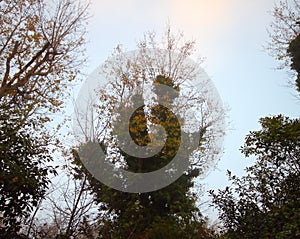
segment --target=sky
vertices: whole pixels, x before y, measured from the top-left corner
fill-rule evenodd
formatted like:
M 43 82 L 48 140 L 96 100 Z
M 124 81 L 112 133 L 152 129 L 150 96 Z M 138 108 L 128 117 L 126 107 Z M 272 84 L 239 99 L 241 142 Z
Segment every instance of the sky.
M 185 0 L 154 0 L 150 1 L 142 0 L 92 0 L 91 11 L 92 16 L 88 28 L 88 34 L 87 55 L 89 60 L 85 71 L 87 75 L 100 65 L 110 56 L 117 44 L 122 44 L 125 50 L 135 50 L 138 39 L 142 39 L 144 33 L 148 31 L 154 31 L 159 35 L 163 33 L 168 22 L 175 33 L 179 30 L 183 32 L 186 39 L 196 41 L 196 56 L 206 57 L 202 66 L 215 85 L 227 110 L 227 119 L 228 123 L 224 145 L 224 152 L 215 170 L 211 170 L 209 174 L 202 182 L 207 189 L 221 189 L 228 185 L 226 173 L 227 169 L 238 175 L 243 175 L 245 167 L 253 163 L 253 159 L 245 159 L 239 150 L 243 144 L 245 136 L 252 130 L 260 129 L 258 121 L 260 117 L 282 114 L 292 117 L 299 117 L 299 111 L 295 110 L 300 103 L 294 96 L 295 92 L 287 84 L 289 77 L 285 71 L 275 70 L 279 63 L 265 51 L 264 47 L 270 39 L 267 30 L 272 20 L 270 13 L 276 1 L 272 0 Z

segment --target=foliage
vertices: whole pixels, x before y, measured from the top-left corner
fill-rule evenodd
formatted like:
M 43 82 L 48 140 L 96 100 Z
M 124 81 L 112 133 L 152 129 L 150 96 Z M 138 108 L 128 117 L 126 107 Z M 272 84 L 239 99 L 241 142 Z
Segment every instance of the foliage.
M 297 63 L 299 60 L 299 46 L 300 22 L 300 6 L 299 1 L 295 0 L 290 1 L 286 0 L 282 0 L 277 4 L 272 12 L 273 20 L 270 28 L 269 33 L 271 40 L 267 48 L 270 54 L 282 63 L 279 68 L 290 67 L 298 73 L 295 84 L 291 82 L 292 85 L 295 85 L 297 90 L 300 91 L 299 74 Z
M 282 0 L 277 4 L 276 4 L 271 14 L 273 17 L 273 21 L 270 26 L 269 31 L 270 41 L 267 48 L 270 54 L 278 60 L 282 62 L 281 68 L 285 67 L 289 67 L 290 63 L 290 60 L 287 53 L 287 50 L 292 40 L 296 38 L 296 37 L 300 32 L 300 25 L 298 24 L 300 20 L 300 6 L 299 1 L 295 0 L 287 1 L 289 0 Z
M 196 198 L 196 194 L 192 194 L 190 190 L 194 185 L 192 180 L 198 176 L 200 171 L 196 169 L 191 169 L 182 176 L 174 183 L 162 189 L 152 192 L 135 194 L 118 191 L 109 187 L 104 185 L 83 169 L 84 174 L 88 175 L 90 185 L 96 197 L 95 199 L 100 206 L 100 210 L 107 210 L 108 217 L 101 222 L 100 230 L 99 234 L 100 238 L 181 238 L 190 238 L 194 236 L 199 236 L 200 232 L 203 238 L 208 238 L 209 235 L 204 226 L 204 222 L 200 213 L 195 204 Z M 162 121 L 162 118 L 170 119 L 163 122 L 155 122 L 162 123 L 167 133 L 167 139 L 164 147 L 161 152 L 150 158 L 144 159 L 131 156 L 123 152 L 122 153 L 127 166 L 126 169 L 135 172 L 147 172 L 159 169 L 171 160 L 177 152 L 177 147 L 180 134 L 177 123 L 172 120 L 172 114 L 164 108 L 155 108 L 155 117 Z M 148 132 L 143 124 L 145 120 L 144 108 L 140 108 L 133 117 L 132 121 L 130 122 L 129 129 L 134 140 L 140 144 L 144 144 L 147 140 Z M 79 157 L 76 151 L 74 150 L 75 164 L 81 165 Z M 90 147 L 90 143 L 85 143 L 78 151 L 91 150 L 83 148 Z M 82 170 L 77 168 L 77 176 L 82 177 Z
M 13 1 L 5 0 L 0 2 L 0 22 L 1 26 L 0 51 L 0 147 L 0 187 L 1 193 L 0 212 L 3 216 L 1 223 L 5 225 L 1 230 L 1 237 L 6 238 L 17 236 L 19 222 L 24 220 L 43 197 L 49 183 L 49 173 L 55 173 L 55 169 L 46 165 L 53 160 L 51 148 L 55 149 L 60 143 L 55 132 L 60 128 L 50 127 L 50 123 L 53 118 L 51 114 L 60 112 L 63 108 L 64 100 L 68 93 L 67 86 L 73 82 L 79 71 L 77 67 L 85 61 L 82 57 L 85 31 L 86 7 L 81 4 L 67 0 L 48 2 L 41 0 L 29 0 Z
M 19 227 L 21 217 L 27 217 L 32 208 L 36 206 L 39 200 L 45 192 L 47 184 L 49 183 L 48 174 L 56 171 L 51 167 L 44 166 L 50 159 L 43 147 L 38 147 L 36 142 L 34 142 L 26 130 L 19 127 L 6 115 L 6 113 L 1 111 L 0 120 L 0 156 L 0 170 L 0 210 L 2 213 L 2 218 L 1 223 L 7 227 L 5 228 L 0 228 L 0 234 L 2 236 L 17 232 Z
M 297 76 L 295 84 L 297 88 L 297 89 L 300 93 L 300 33 L 296 38 L 292 40 L 287 51 L 288 51 L 289 55 L 291 58 L 291 63 L 290 67 L 297 72 Z M 300 21 L 299 24 L 300 26 Z
M 203 129 L 195 156 L 184 155 L 183 159 L 192 161 L 190 168 L 175 182 L 164 188 L 156 191 L 144 193 L 129 193 L 115 190 L 105 185 L 93 177 L 83 166 L 81 160 L 94 161 L 88 158 L 80 158 L 81 152 L 91 152 L 94 143 L 98 143 L 107 154 L 107 159 L 131 172 L 149 172 L 159 169 L 171 161 L 177 152 L 177 147 L 181 139 L 180 126 L 176 118 L 168 108 L 153 104 L 151 113 L 146 109 L 148 105 L 138 108 L 131 117 L 129 124 L 122 132 L 128 131 L 137 145 L 146 145 L 151 140 L 157 143 L 151 136 L 147 122 L 163 125 L 165 132 L 165 144 L 161 151 L 154 156 L 144 159 L 129 155 L 120 149 L 108 128 L 112 123 L 114 119 L 112 115 L 115 109 L 121 106 L 127 106 L 135 92 L 143 92 L 152 87 L 157 91 L 156 85 L 163 84 L 173 88 L 177 93 L 166 93 L 162 95 L 156 92 L 158 98 L 162 96 L 165 103 L 173 104 L 181 91 L 181 87 L 185 81 L 194 80 L 199 69 L 197 64 L 190 63 L 187 59 L 193 51 L 194 42 L 182 42 L 182 36 L 172 36 L 169 28 L 162 44 L 158 44 L 152 32 L 145 36 L 145 41 L 139 42 L 137 52 L 127 57 L 118 46 L 115 55 L 106 61 L 102 69 L 106 78 L 112 79 L 106 89 L 101 89 L 98 93 L 100 100 L 96 110 L 98 116 L 96 118 L 108 123 L 97 123 L 90 125 L 98 127 L 81 132 L 88 140 L 73 150 L 74 173 L 76 177 L 88 176 L 89 183 L 100 209 L 103 213 L 99 223 L 99 237 L 107 239 L 114 238 L 211 238 L 202 216 L 195 204 L 198 195 L 191 192 L 195 179 L 210 165 L 218 158 L 219 148 L 215 147 L 212 139 L 224 133 L 216 130 L 216 126 L 222 119 L 224 112 L 211 102 L 205 102 L 205 96 L 198 97 L 199 92 L 187 91 L 182 101 L 177 101 L 177 109 L 184 115 L 190 110 L 202 112 L 199 122 L 190 122 L 189 127 L 195 126 Z M 82 126 L 87 126 L 85 120 Z M 199 105 L 199 109 L 195 108 Z
M 300 123 L 299 119 L 292 120 L 281 115 L 273 117 L 265 117 L 260 120 L 262 130 L 250 132 L 247 137 L 242 151 L 246 157 L 252 156 L 256 157 L 256 161 L 254 165 L 246 168 L 247 175 L 239 178 L 233 175 L 228 170 L 229 178 L 232 184 L 224 190 L 220 190 L 216 193 L 212 191 L 210 192 L 213 198 L 213 202 L 217 207 L 219 211 L 219 217 L 224 225 L 225 229 L 222 235 L 226 238 L 277 238 L 300 238 L 300 196 L 299 192 L 300 184 L 300 137 Z M 299 74 L 300 70 L 299 66 L 300 60 L 299 56 L 300 26 L 300 6 L 298 1 L 294 0 L 292 1 L 280 1 L 279 5 L 276 5 L 272 13 L 274 20 L 271 25 L 272 31 L 270 32 L 271 40 L 269 47 L 270 53 L 283 63 L 281 67 L 289 67 L 298 74 L 295 84 L 298 91 L 300 90 Z
M 82 60 L 77 56 L 82 53 L 83 35 L 85 31 L 83 24 L 86 17 L 86 9 L 67 0 L 60 1 L 54 5 L 47 5 L 45 1 L 29 0 L 21 1 L 1 1 L 1 41 L 0 60 L 1 77 L 0 100 L 6 104 L 19 104 L 22 111 L 29 110 L 28 114 L 37 110 L 41 111 L 46 109 L 52 112 L 56 112 L 63 102 L 63 95 L 67 93 L 63 88 L 67 87 L 67 83 L 73 80 L 78 72 L 77 66 L 82 64 Z M 23 101 L 27 107 L 22 104 Z M 42 118 L 47 121 L 45 117 Z
M 290 238 L 298 238 L 300 235 L 300 196 L 299 192 L 300 184 L 300 122 L 298 119 L 292 120 L 286 117 L 279 115 L 280 116 L 262 118 L 260 122 L 262 126 L 262 130 L 250 132 L 246 139 L 245 144 L 242 150 L 246 157 L 252 156 L 256 156 L 257 160 L 253 166 L 246 168 L 247 175 L 243 177 L 239 178 L 233 175 L 229 171 L 229 177 L 232 183 L 232 187 L 228 187 L 224 190 L 220 190 L 217 194 L 212 191 L 213 201 L 220 211 L 220 218 L 224 224 L 226 231 L 225 235 L 229 238 Z

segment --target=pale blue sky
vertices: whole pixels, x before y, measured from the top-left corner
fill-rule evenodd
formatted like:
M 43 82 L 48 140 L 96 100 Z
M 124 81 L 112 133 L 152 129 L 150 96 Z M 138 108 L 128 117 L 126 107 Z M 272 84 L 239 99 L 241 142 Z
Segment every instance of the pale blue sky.
M 87 54 L 89 58 L 88 66 L 85 71 L 88 75 L 109 56 L 117 44 L 121 43 L 125 49 L 134 50 L 138 40 L 142 38 L 144 32 L 153 30 L 160 34 L 164 31 L 167 23 L 169 22 L 174 31 L 181 30 L 185 35 L 186 39 L 192 39 L 196 40 L 197 53 L 194 57 L 201 56 L 206 58 L 203 67 L 214 83 L 225 105 L 229 107 L 228 116 L 229 126 L 224 145 L 224 154 L 217 166 L 203 182 L 207 185 L 207 189 L 223 188 L 228 184 L 226 174 L 227 168 L 239 175 L 243 175 L 243 168 L 251 163 L 251 159 L 247 161 L 239 151 L 246 135 L 249 131 L 259 129 L 258 118 L 281 113 L 293 117 L 299 117 L 299 103 L 292 94 L 296 93 L 290 88 L 286 87 L 288 76 L 284 71 L 273 70 L 279 64 L 262 49 L 269 39 L 267 29 L 272 19 L 268 11 L 272 10 L 276 1 L 270 0 L 174 0 L 93 0 L 91 8 L 93 16 L 90 20 L 88 37 Z

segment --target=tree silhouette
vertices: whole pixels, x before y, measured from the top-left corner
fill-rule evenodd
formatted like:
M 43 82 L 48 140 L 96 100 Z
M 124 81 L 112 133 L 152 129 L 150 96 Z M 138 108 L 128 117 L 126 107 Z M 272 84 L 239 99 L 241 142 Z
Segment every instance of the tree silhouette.
M 151 128 L 154 124 L 163 126 L 165 133 L 161 136 L 165 140 L 163 146 L 158 153 L 146 158 L 135 156 L 124 151 L 122 141 L 118 142 L 105 127 L 95 128 L 93 133 L 89 136 L 90 128 L 83 133 L 89 141 L 81 143 L 78 148 L 73 150 L 74 173 L 79 176 L 88 175 L 90 185 L 103 216 L 100 220 L 99 238 L 209 238 L 211 235 L 199 210 L 196 206 L 197 194 L 190 192 L 194 185 L 194 180 L 218 157 L 219 149 L 214 147 L 212 138 L 222 135 L 223 131 L 214 131 L 224 115 L 223 111 L 218 108 L 212 102 L 208 103 L 196 92 L 185 90 L 186 94 L 181 94 L 183 83 L 196 77 L 198 65 L 194 65 L 186 60 L 193 50 L 193 42 L 183 43 L 181 47 L 178 39 L 171 35 L 168 28 L 166 46 L 160 49 L 152 34 L 148 35 L 149 39 L 138 44 L 139 49 L 137 53 L 129 53 L 129 59 L 118 47 L 116 55 L 106 61 L 103 68 L 107 78 L 112 78 L 107 89 L 101 89 L 97 92 L 100 98 L 100 102 L 97 108 L 97 119 L 106 120 L 107 124 L 93 124 L 91 125 L 113 125 L 119 129 L 117 137 L 128 132 L 136 145 L 143 146 L 148 145 L 150 141 L 154 144 L 160 145 L 160 139 L 153 139 L 152 135 L 156 129 Z M 151 172 L 160 169 L 171 162 L 173 158 L 179 154 L 178 150 L 184 135 L 190 136 L 190 143 L 187 147 L 196 144 L 196 152 L 193 156 L 186 154 L 184 150 L 180 155 L 180 160 L 191 161 L 190 165 L 183 175 L 170 185 L 155 191 L 140 193 L 130 193 L 114 189 L 97 180 L 84 166 L 90 163 L 92 168 L 97 166 L 96 160 L 106 160 L 130 172 L 139 173 Z M 176 104 L 176 109 L 184 115 L 188 110 L 192 111 L 197 104 L 202 108 L 200 121 L 187 122 L 185 132 L 181 121 L 168 106 Z M 157 97 L 153 104 L 148 102 L 146 98 L 141 97 L 146 90 L 151 88 Z M 116 111 L 122 114 L 130 113 L 128 124 L 119 124 L 118 117 L 113 118 Z M 95 144 L 100 144 L 101 149 L 106 155 L 106 159 L 98 159 L 97 154 L 93 153 Z M 203 130 L 194 132 L 201 135 L 197 142 L 193 142 L 193 127 Z M 169 90 L 161 90 L 159 85 L 167 85 Z M 149 155 L 152 155 L 151 150 L 145 149 Z M 137 107 L 132 102 L 140 102 Z M 131 115 L 129 108 L 135 109 Z M 172 170 L 165 173 L 172 175 Z M 164 105 L 155 102 L 163 101 Z M 126 180 L 124 180 L 124 188 L 126 188 Z M 148 99 L 152 98 L 148 94 Z

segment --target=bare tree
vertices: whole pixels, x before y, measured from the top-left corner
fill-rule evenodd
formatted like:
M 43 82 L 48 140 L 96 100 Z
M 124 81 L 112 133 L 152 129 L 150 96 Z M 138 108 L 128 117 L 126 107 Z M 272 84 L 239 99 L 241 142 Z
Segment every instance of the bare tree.
M 45 199 L 41 204 L 34 216 L 30 221 L 29 229 L 27 232 L 27 237 L 36 238 L 55 238 L 58 236 L 64 238 L 87 238 L 83 236 L 88 233 L 91 235 L 94 233 L 95 221 L 98 214 L 97 208 L 90 190 L 86 176 L 81 179 L 75 178 L 67 172 L 70 168 L 59 174 L 61 175 L 53 180 L 57 183 L 53 183 Z

